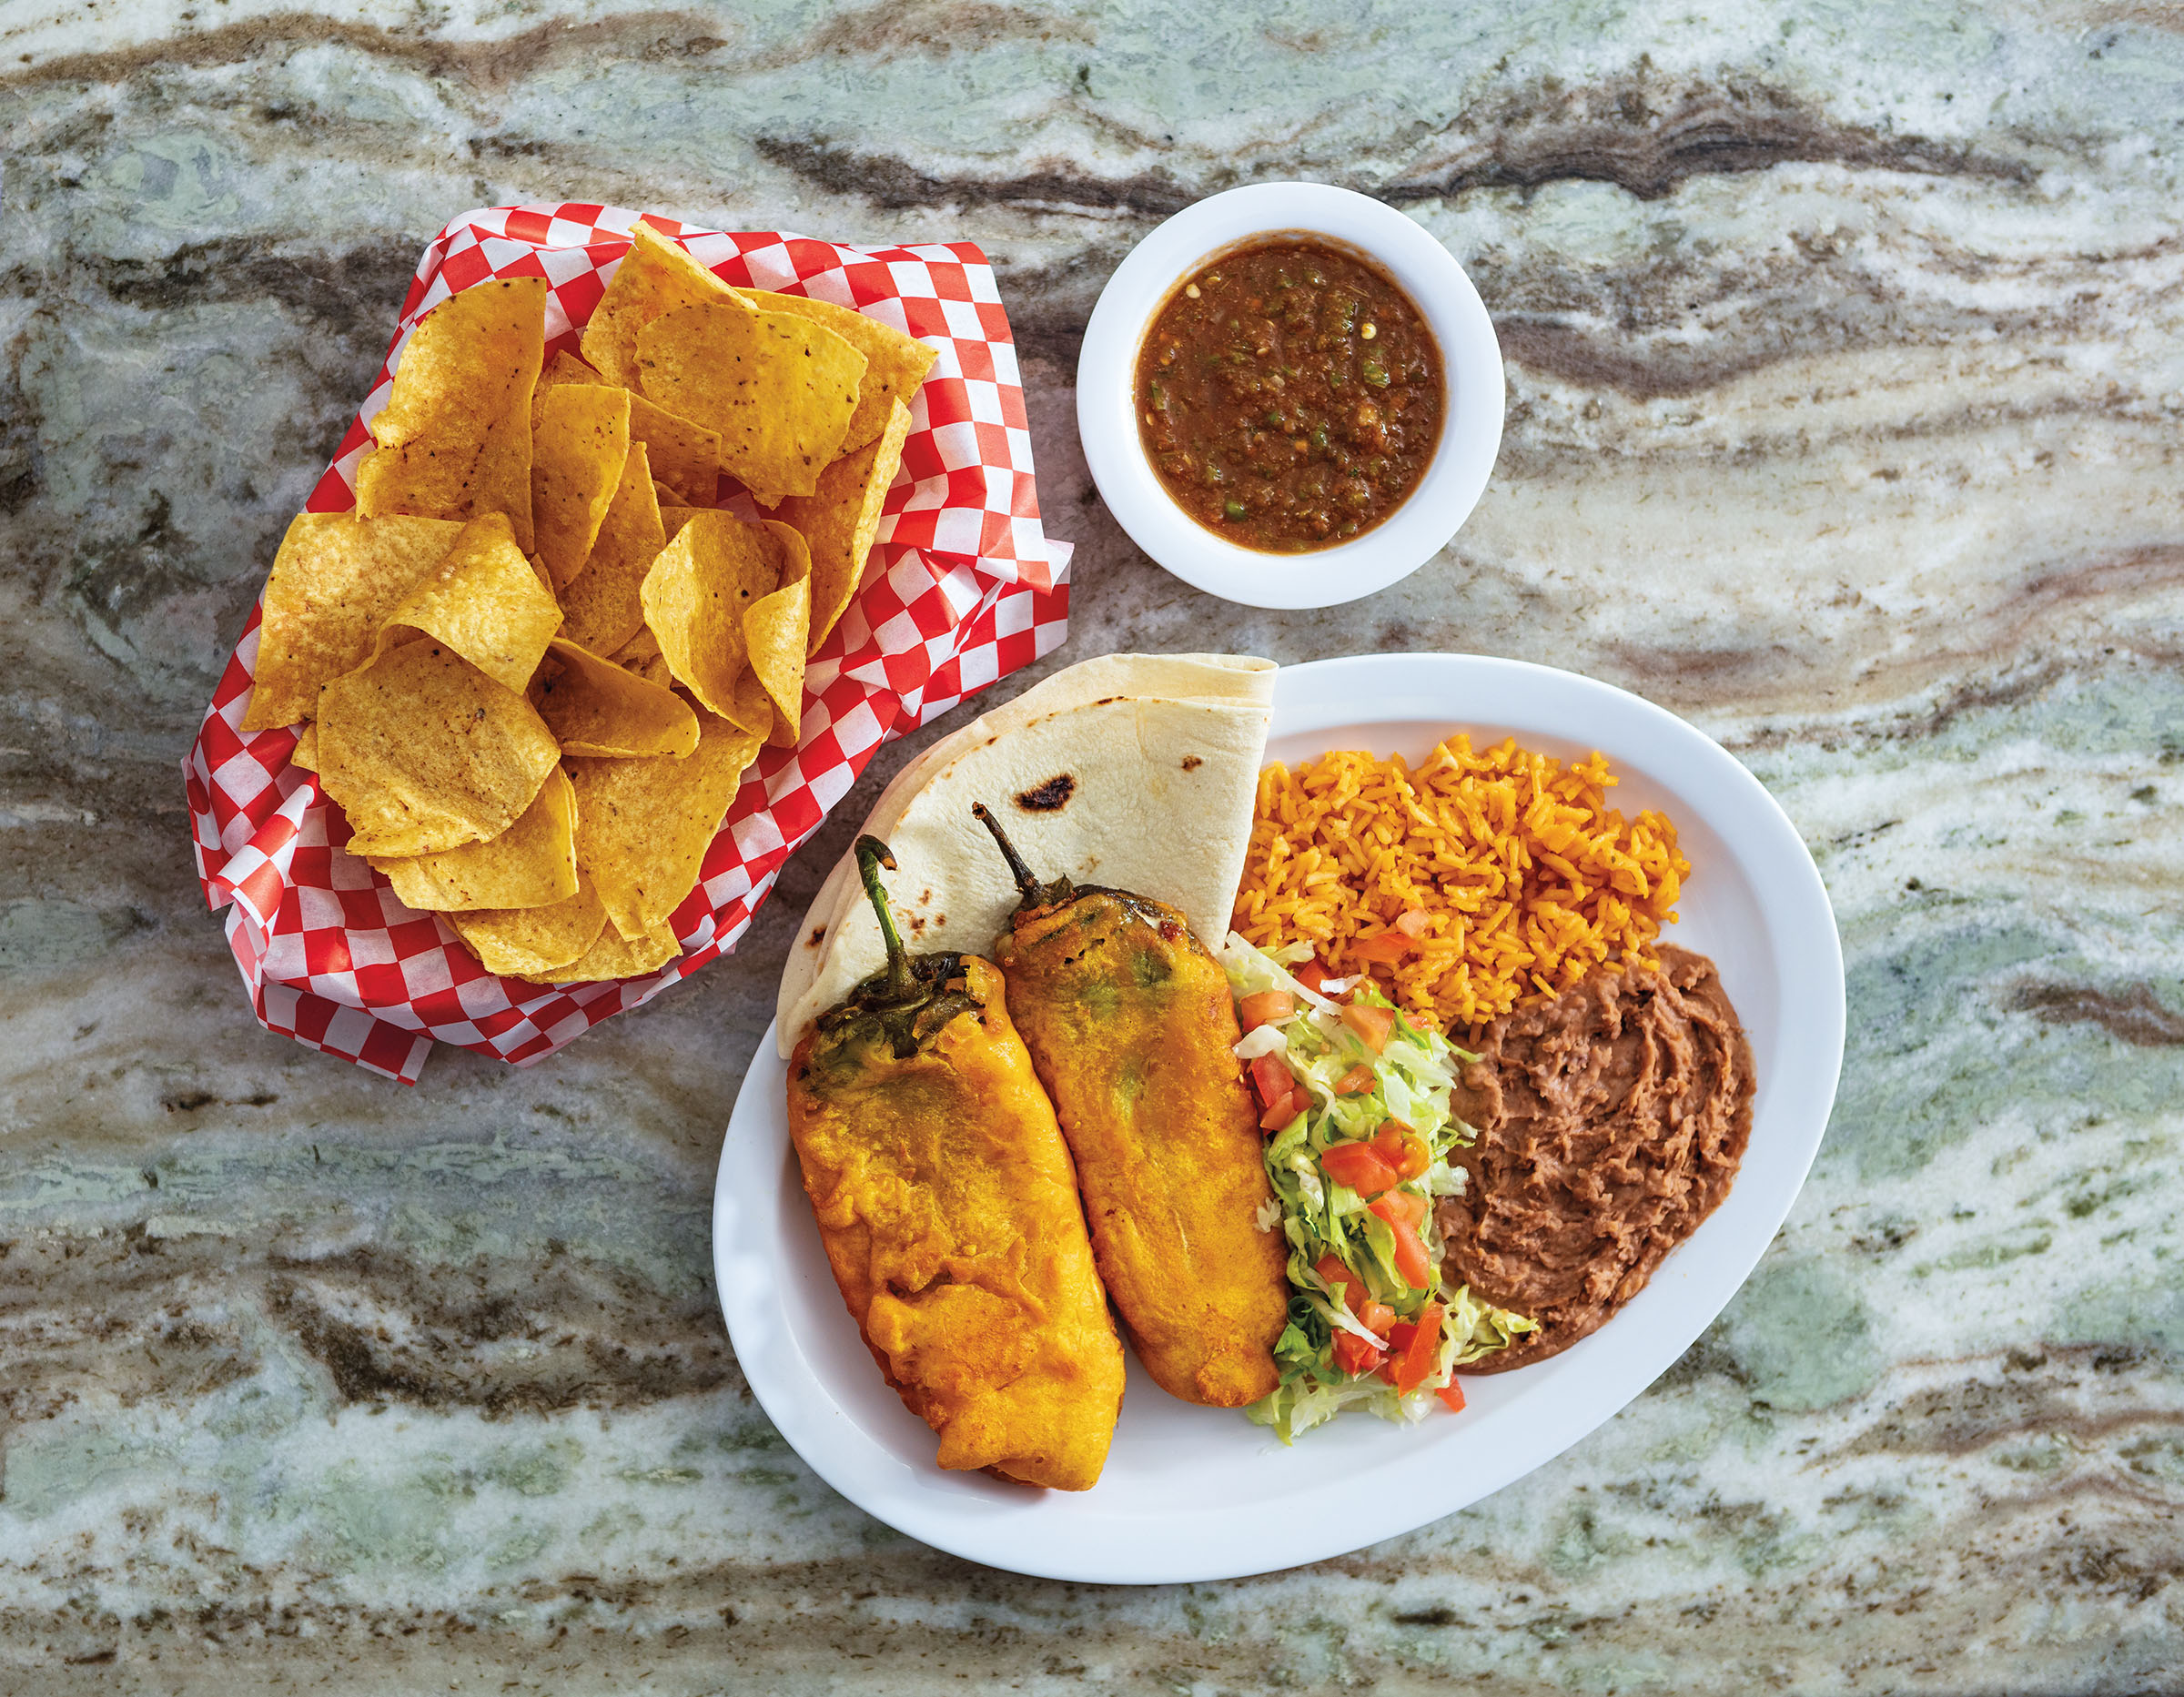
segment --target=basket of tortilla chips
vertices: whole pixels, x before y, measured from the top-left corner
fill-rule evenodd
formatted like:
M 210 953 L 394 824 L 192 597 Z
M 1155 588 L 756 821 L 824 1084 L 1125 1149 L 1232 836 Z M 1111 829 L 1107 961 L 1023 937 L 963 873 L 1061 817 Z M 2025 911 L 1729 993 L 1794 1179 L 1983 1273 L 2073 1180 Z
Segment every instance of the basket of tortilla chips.
M 527 1063 L 732 949 L 792 853 L 849 788 L 873 752 L 1063 641 L 1068 549 L 1043 536 L 1011 335 L 986 259 L 968 243 L 862 250 L 786 235 L 708 232 L 593 205 L 470 212 L 426 248 L 379 379 L 279 553 L 184 766 L 199 874 L 264 1025 L 376 1070 L 413 1081 L 435 1039 Z

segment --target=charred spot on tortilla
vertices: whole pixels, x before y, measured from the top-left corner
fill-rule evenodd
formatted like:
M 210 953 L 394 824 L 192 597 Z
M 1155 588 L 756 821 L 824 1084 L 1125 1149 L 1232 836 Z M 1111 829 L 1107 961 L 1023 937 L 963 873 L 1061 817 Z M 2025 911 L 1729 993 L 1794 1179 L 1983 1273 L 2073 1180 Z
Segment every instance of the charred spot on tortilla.
M 1029 789 L 1018 793 L 1015 798 L 1016 806 L 1026 812 L 1058 812 L 1067 806 L 1076 790 L 1076 780 L 1072 774 L 1065 773 L 1057 774 Z
M 1181 770 L 1187 773 L 1198 770 L 1204 763 L 1202 758 L 1195 755 L 1186 755 L 1180 762 Z
M 817 947 L 823 943 L 827 928 L 824 925 L 814 927 L 807 939 L 807 946 Z

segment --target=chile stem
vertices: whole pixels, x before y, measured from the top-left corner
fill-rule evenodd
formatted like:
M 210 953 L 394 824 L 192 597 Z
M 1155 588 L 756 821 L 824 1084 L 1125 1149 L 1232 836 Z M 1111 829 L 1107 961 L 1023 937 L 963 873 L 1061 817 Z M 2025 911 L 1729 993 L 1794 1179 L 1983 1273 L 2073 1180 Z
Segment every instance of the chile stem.
M 907 954 L 897 929 L 887 893 L 879 876 L 880 869 L 895 870 L 895 862 L 887 845 L 878 838 L 864 834 L 857 839 L 854 847 L 861 880 L 877 917 L 887 953 L 886 997 L 893 1002 L 907 1002 L 920 994 L 910 966 Z
M 1042 900 L 1042 886 L 1005 833 L 997 820 L 982 803 L 974 803 L 972 811 L 992 835 L 1008 864 L 1020 893 L 1027 903 L 1037 904 Z

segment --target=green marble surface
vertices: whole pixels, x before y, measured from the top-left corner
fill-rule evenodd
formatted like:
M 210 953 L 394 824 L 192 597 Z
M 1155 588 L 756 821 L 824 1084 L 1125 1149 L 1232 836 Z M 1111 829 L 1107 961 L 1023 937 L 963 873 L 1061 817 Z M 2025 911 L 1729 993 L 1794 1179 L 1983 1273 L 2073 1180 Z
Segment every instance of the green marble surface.
M 2177 1174 L 2184 1110 L 2184 28 L 2160 6 L 1789 0 L 1705 12 L 1662 0 L 1531 6 L 767 5 L 714 10 L 377 0 L 20 0 L 0 10 L 0 1691 L 1085 1692 L 2139 1692 L 2184 1688 L 2184 1288 Z M 1218 1585 L 1110 1591 L 1014 1579 L 932 1553 L 837 1500 L 776 1437 L 739 1378 L 709 1287 L 709 1194 L 715 1146 L 802 904 L 905 748 L 885 751 L 728 963 L 523 1072 L 443 1049 L 408 1091 L 259 1031 L 189 871 L 177 762 L 272 551 L 370 379 L 420 244 L 463 207 L 567 197 L 858 240 L 975 237 L 994 256 L 1024 352 L 1048 530 L 1078 545 L 1070 660 L 1109 649 L 1227 646 L 1292 661 L 1369 650 L 1462 649 L 1554 662 L 1637 689 L 1715 733 L 1770 785 L 1815 851 L 1838 911 L 1849 971 L 1850 1048 L 1831 1130 L 1800 1204 L 1748 1288 L 1669 1375 L 1573 1451 L 1468 1512 L 1314 1569 Z M 1451 547 L 1398 589 L 1323 613 L 1263 614 L 1194 594 L 1135 554 L 1089 490 L 1073 433 L 1077 339 L 1106 274 L 1165 212 L 1234 182 L 1294 175 L 1380 193 L 1447 242 L 1480 285 L 1509 358 L 1510 424 L 1494 485 Z

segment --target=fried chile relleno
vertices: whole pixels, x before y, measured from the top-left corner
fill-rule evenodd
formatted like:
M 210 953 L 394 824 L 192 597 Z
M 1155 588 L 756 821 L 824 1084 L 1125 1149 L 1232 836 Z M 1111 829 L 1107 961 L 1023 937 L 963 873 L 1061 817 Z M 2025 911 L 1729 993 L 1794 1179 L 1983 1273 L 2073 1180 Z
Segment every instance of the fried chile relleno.
M 895 864 L 884 843 L 866 836 L 856 843 L 857 865 L 885 938 L 888 965 L 818 1018 L 790 1059 L 788 1123 L 830 1263 L 845 1302 L 891 1387 L 938 1433 L 940 1467 L 986 1470 L 1034 1485 L 1084 1490 L 1099 1478 L 1122 1397 L 1124 1363 L 1090 1248 L 1068 1148 L 1008 1012 L 1001 973 L 979 956 L 905 952 L 877 874 Z
M 1255 1217 L 1269 1199 L 1258 1119 L 1232 1050 L 1240 1035 L 1227 976 L 1171 907 L 1126 892 L 1073 885 L 1066 877 L 1040 885 L 984 806 L 973 810 L 992 833 L 1025 899 L 995 949 L 1020 1028 L 1074 1155 L 1098 1268 L 1140 1359 L 1161 1388 L 1188 1401 L 1239 1408 L 1272 1392 L 1279 1379 L 1270 1349 L 1288 1321 L 1286 1246 L 1280 1234 L 1259 1230 Z

